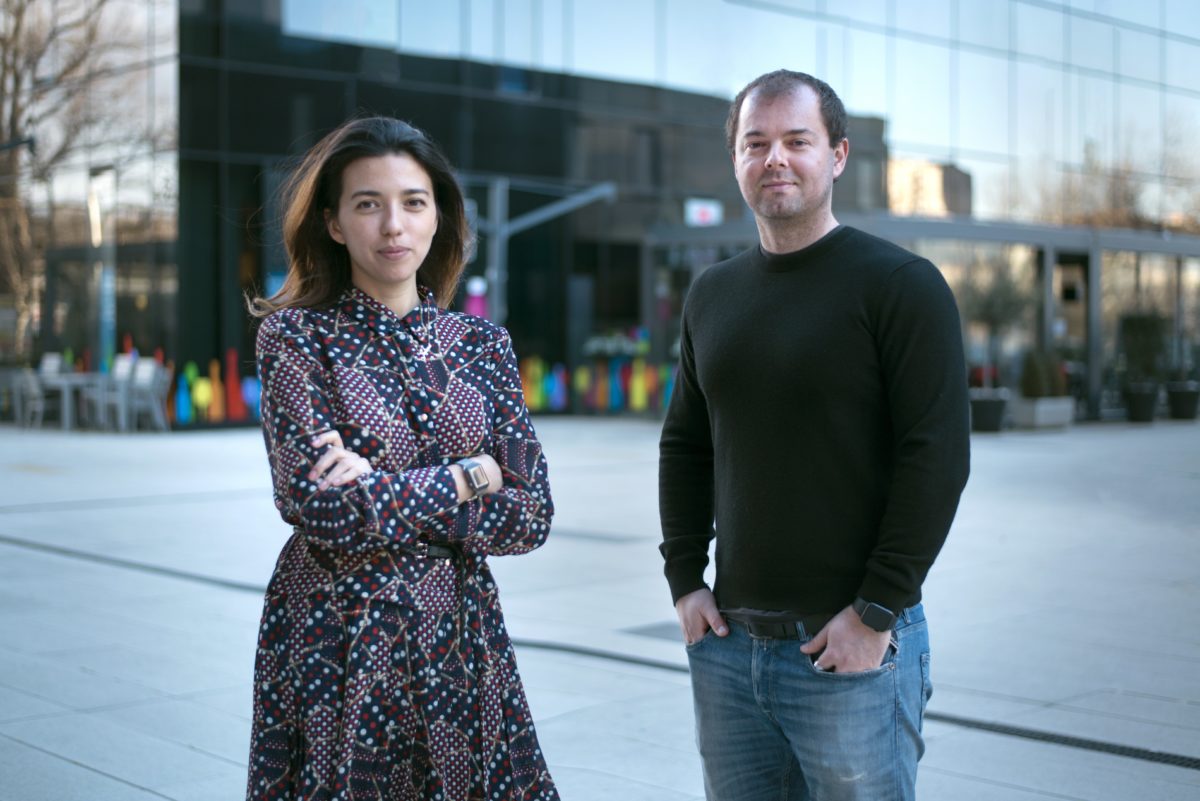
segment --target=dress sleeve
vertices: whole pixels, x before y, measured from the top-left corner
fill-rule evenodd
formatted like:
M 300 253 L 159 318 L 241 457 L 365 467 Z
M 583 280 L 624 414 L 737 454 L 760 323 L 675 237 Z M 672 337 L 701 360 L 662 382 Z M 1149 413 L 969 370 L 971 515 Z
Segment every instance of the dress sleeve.
M 708 562 L 709 544 L 714 535 L 713 524 L 715 510 L 713 444 L 706 398 L 698 382 L 688 311 L 686 307 L 681 328 L 679 365 L 675 385 L 660 438 L 659 481 L 659 508 L 663 539 L 659 549 L 664 558 L 664 570 L 674 600 L 705 586 L 703 575 Z M 694 286 L 687 302 L 693 302 L 696 295 Z
M 328 446 L 312 447 L 312 437 L 335 428 L 330 401 L 329 374 L 320 359 L 312 332 L 296 320 L 296 309 L 274 314 L 263 322 L 257 337 L 257 361 L 261 385 L 261 417 L 273 482 L 275 503 L 285 521 L 299 528 L 314 543 L 339 552 L 359 552 L 393 544 L 410 545 L 420 539 L 445 541 L 470 537 L 478 504 L 459 504 L 455 481 L 449 466 L 436 466 L 396 472 L 375 470 L 346 485 L 319 490 L 316 483 L 308 481 L 308 472 Z
M 542 545 L 548 535 L 554 510 L 548 479 L 548 466 L 541 446 L 537 439 L 525 404 L 518 366 L 509 335 L 505 334 L 496 344 L 497 361 L 493 375 L 492 455 L 501 469 L 504 485 L 500 490 L 480 498 L 479 533 L 488 543 L 488 552 L 497 555 L 526 553 Z
M 893 272 L 880 300 L 877 339 L 891 416 L 895 454 L 887 504 L 859 593 L 862 598 L 894 610 L 911 604 L 946 539 L 969 473 L 969 417 L 961 327 L 953 295 L 938 269 L 924 259 L 903 265 Z

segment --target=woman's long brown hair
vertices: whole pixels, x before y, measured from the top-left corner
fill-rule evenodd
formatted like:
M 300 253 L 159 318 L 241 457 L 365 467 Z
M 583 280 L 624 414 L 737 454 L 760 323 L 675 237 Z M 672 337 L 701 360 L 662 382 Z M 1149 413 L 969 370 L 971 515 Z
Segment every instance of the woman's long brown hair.
M 308 151 L 282 188 L 284 213 L 281 227 L 289 267 L 283 285 L 273 296 L 249 299 L 249 313 L 260 318 L 282 308 L 329 306 L 351 285 L 350 258 L 345 246 L 331 239 L 325 221 L 326 212 L 337 210 L 342 187 L 342 175 L 347 166 L 358 159 L 405 153 L 419 163 L 431 179 L 439 221 L 430 250 L 417 272 L 418 283 L 433 291 L 438 305 L 445 307 L 453 301 L 471 244 L 471 235 L 460 188 L 444 155 L 421 130 L 388 116 L 351 119 L 334 130 Z

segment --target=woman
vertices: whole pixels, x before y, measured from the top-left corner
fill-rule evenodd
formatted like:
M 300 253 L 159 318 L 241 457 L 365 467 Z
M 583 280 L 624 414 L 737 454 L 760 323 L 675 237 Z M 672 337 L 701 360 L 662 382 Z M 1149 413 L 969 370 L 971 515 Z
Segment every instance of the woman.
M 552 515 L 546 463 L 529 420 L 509 335 L 496 324 L 447 310 L 462 272 L 470 237 L 461 193 L 444 157 L 420 131 L 390 118 L 348 121 L 310 150 L 287 186 L 284 234 L 290 270 L 278 294 L 252 302 L 262 321 L 257 340 L 264 432 L 279 513 L 294 527 L 267 590 L 256 664 L 248 799 L 442 799 L 558 799 L 536 737 L 486 557 L 528 551 L 543 544 Z

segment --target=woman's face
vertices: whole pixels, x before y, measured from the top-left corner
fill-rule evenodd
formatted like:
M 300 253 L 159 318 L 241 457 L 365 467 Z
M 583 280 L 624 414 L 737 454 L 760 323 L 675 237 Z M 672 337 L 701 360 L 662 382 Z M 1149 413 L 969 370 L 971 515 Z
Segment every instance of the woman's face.
M 429 251 L 437 228 L 438 216 L 431 179 L 423 167 L 406 152 L 382 156 L 357 159 L 345 167 L 341 177 L 342 189 L 336 210 L 326 212 L 327 229 L 334 240 L 346 246 L 350 256 L 352 284 L 402 314 L 417 304 L 416 273 Z

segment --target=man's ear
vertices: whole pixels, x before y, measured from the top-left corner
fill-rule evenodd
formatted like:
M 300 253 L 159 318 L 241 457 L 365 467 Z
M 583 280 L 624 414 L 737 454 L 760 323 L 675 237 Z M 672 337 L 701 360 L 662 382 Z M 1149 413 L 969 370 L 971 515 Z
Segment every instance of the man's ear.
M 848 138 L 843 138 L 834 149 L 834 168 L 833 175 L 835 179 L 840 177 L 846 166 L 849 152 L 849 142 Z
M 333 240 L 341 244 L 345 245 L 345 239 L 342 233 L 336 217 L 330 209 L 324 209 L 324 217 L 328 233 Z

